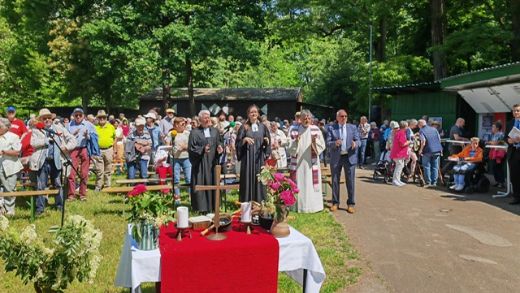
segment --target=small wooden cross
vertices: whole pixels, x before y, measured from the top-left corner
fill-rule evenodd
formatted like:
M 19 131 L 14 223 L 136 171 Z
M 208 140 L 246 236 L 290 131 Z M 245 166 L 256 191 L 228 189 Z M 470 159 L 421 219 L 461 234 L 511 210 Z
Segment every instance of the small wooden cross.
M 199 185 L 195 186 L 195 191 L 202 191 L 215 190 L 215 215 L 213 221 L 216 233 L 211 235 L 207 236 L 208 239 L 213 240 L 221 240 L 226 239 L 226 236 L 222 234 L 219 234 L 220 218 L 220 191 L 222 190 L 239 189 L 239 184 L 224 185 L 220 183 L 221 181 L 221 165 L 216 165 L 215 168 L 215 179 L 216 185 Z

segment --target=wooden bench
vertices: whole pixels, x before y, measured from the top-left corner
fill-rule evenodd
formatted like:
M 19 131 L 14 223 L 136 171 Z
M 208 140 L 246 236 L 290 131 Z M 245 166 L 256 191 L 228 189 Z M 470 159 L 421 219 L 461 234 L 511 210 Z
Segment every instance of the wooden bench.
M 127 193 L 133 190 L 135 186 L 123 186 L 119 187 L 108 187 L 101 190 L 102 192 L 107 193 Z M 158 191 L 168 189 L 168 190 L 172 188 L 171 185 L 152 185 L 150 186 L 146 186 L 147 190 L 150 191 Z M 183 188 L 182 184 L 181 186 L 180 184 L 179 188 Z
M 58 195 L 60 190 L 56 189 L 48 189 L 46 190 L 40 190 L 22 191 L 4 192 L 0 192 L 0 197 L 30 197 L 30 203 L 29 203 L 31 211 L 31 222 L 34 222 L 35 218 L 35 205 L 34 198 L 35 196 L 48 195 Z
M 130 184 L 149 183 L 157 183 L 161 182 L 161 180 L 157 178 L 151 178 L 145 179 L 140 178 L 136 179 L 125 179 L 115 180 L 116 184 Z M 173 179 L 171 178 L 165 178 L 164 181 L 170 181 Z

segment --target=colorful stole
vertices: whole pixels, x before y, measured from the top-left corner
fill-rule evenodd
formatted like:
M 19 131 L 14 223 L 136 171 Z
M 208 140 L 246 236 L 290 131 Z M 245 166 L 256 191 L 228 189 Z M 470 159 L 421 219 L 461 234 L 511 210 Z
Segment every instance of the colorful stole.
M 312 175 L 314 191 L 319 191 L 320 183 L 319 181 L 320 177 L 320 168 L 318 160 L 318 154 L 316 148 L 311 146 L 311 155 L 312 171 Z M 296 155 L 292 155 L 290 159 L 289 169 L 290 177 L 293 181 L 297 182 L 296 174 L 298 157 Z M 319 137 L 321 131 L 318 127 L 314 125 L 309 126 L 311 132 L 311 136 L 315 135 Z M 291 139 L 296 139 L 299 135 L 299 131 L 300 127 L 292 129 L 290 133 Z

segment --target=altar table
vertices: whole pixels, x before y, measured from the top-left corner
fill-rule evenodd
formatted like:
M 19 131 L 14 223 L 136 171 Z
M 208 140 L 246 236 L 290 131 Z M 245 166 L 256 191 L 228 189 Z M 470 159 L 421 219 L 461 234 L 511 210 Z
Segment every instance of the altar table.
M 291 227 L 291 232 L 289 236 L 285 238 L 276 238 L 279 244 L 279 257 L 278 272 L 284 272 L 301 286 L 305 283 L 306 292 L 319 292 L 326 275 L 318 255 L 311 240 L 295 229 Z M 159 249 L 148 251 L 138 250 L 131 235 L 130 225 L 126 234 L 115 282 L 115 286 L 130 288 L 132 292 L 140 292 L 140 284 L 144 282 L 161 282 L 160 261 L 161 257 Z

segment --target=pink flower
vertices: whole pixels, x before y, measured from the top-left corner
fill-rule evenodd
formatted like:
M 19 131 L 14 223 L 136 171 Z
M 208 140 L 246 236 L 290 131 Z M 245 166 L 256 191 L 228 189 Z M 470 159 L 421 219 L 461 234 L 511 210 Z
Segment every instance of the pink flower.
M 280 197 L 286 206 L 291 206 L 295 204 L 296 200 L 296 199 L 293 193 L 289 190 L 286 190 L 280 193 Z
M 146 185 L 142 184 L 138 184 L 129 192 L 128 193 L 128 197 L 134 197 L 139 195 L 147 191 Z
M 291 188 L 291 189 L 295 190 L 293 189 L 297 189 L 297 185 L 294 181 L 289 178 L 287 178 L 286 181 L 290 184 Z
M 284 181 L 285 177 L 282 173 L 275 173 L 274 176 L 275 179 L 280 182 L 280 181 Z
M 273 190 L 278 190 L 281 186 L 282 185 L 278 182 L 277 181 L 273 182 L 270 186 L 270 188 L 275 189 Z

